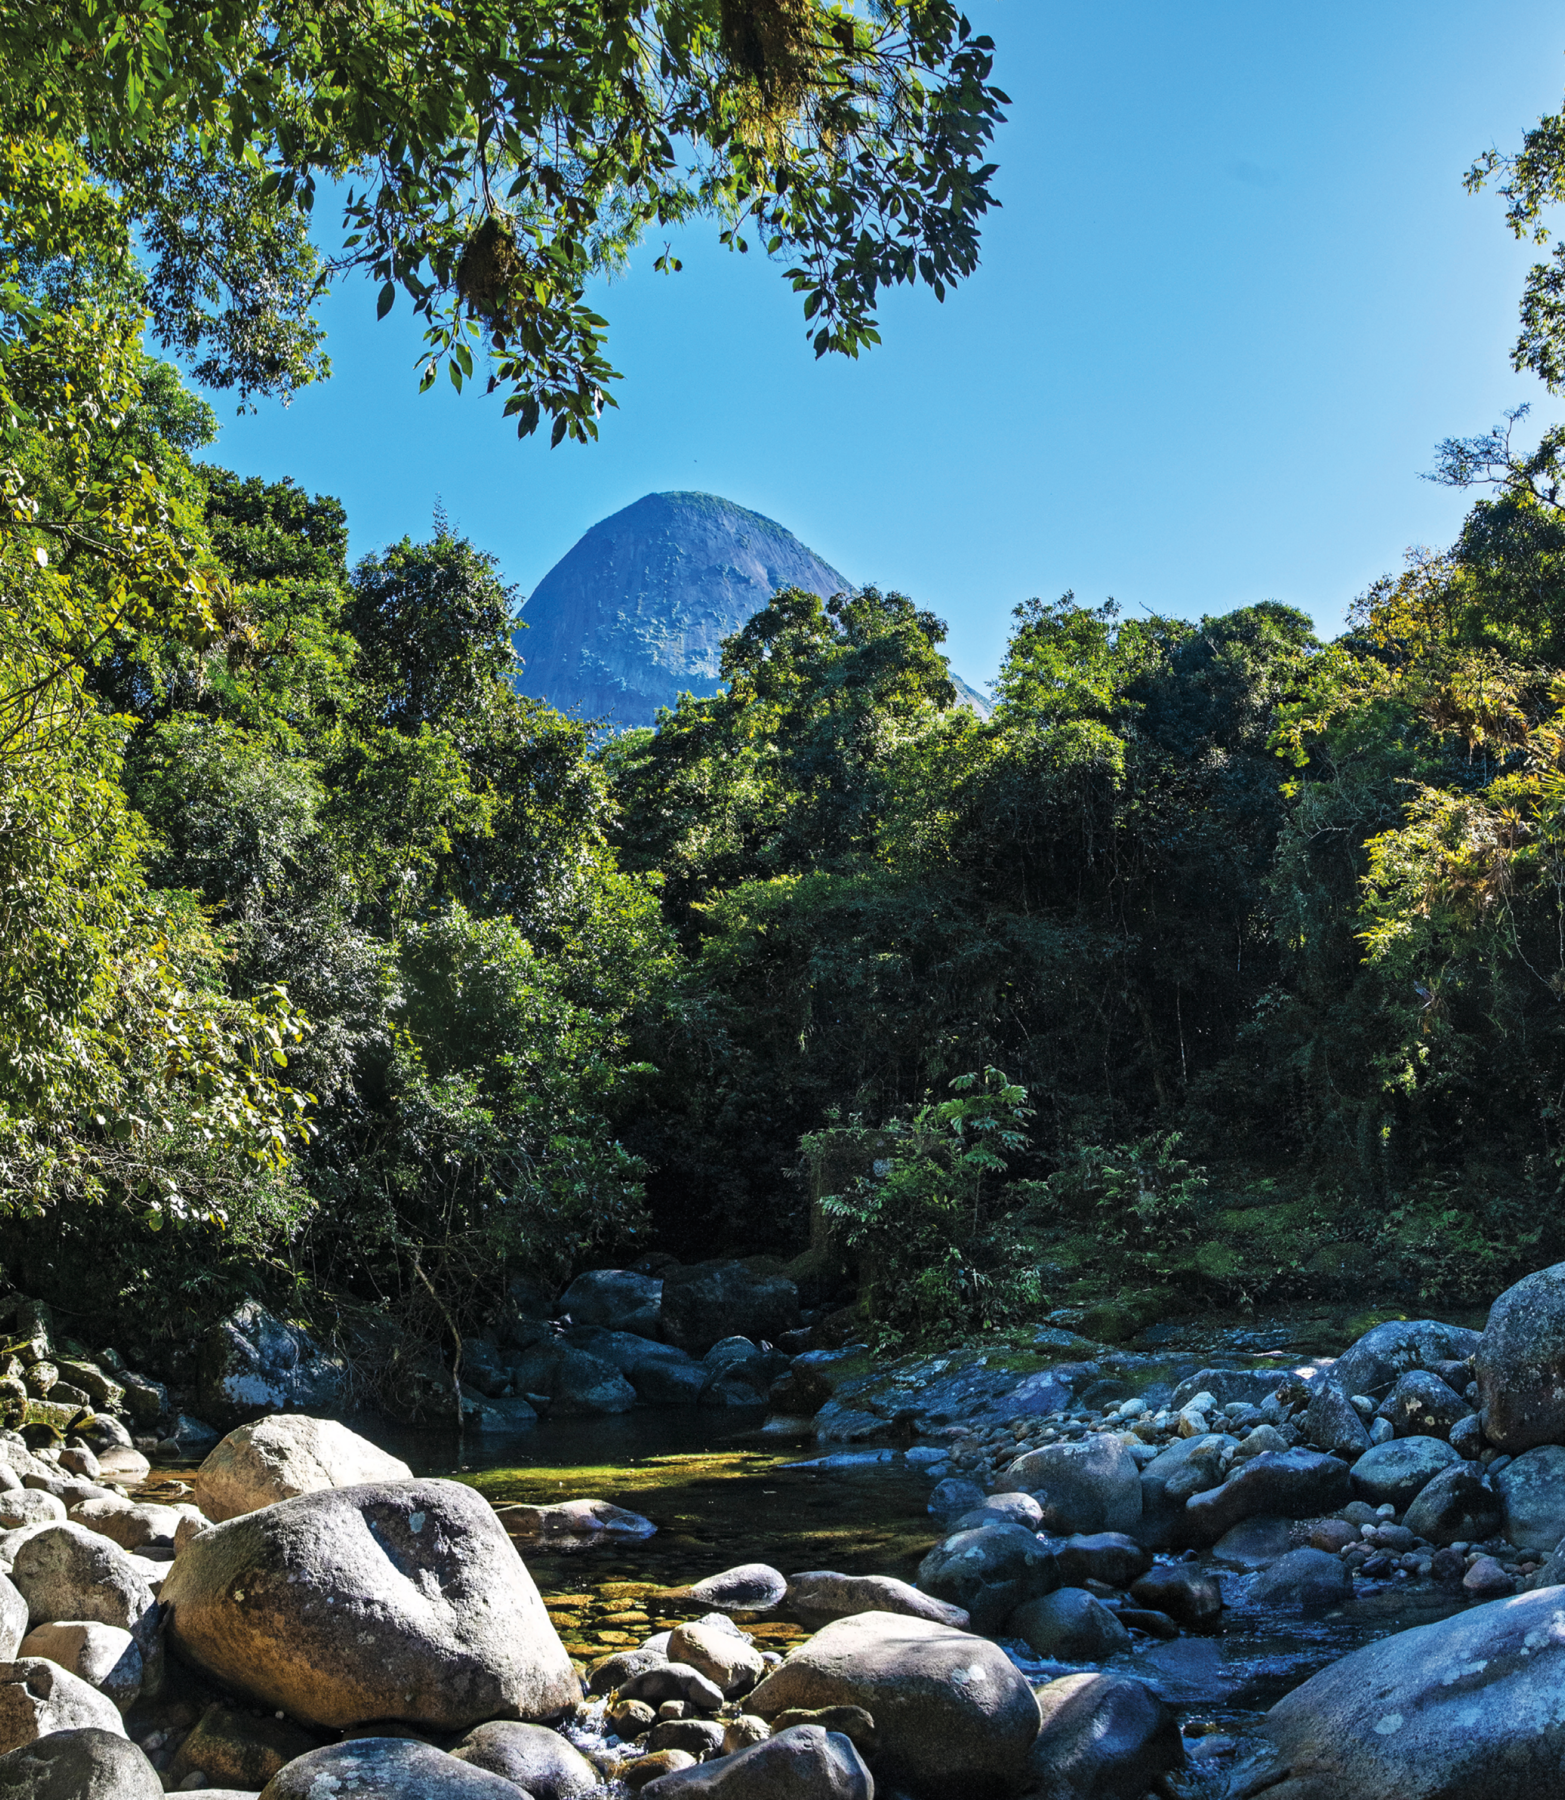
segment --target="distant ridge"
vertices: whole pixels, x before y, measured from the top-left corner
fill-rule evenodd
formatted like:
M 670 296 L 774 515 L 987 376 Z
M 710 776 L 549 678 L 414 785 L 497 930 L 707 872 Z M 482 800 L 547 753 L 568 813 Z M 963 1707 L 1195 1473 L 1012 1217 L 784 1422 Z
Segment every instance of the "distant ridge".
M 721 642 L 766 605 L 777 589 L 794 586 L 827 598 L 854 586 L 779 523 L 717 496 L 696 492 L 651 493 L 592 527 L 548 573 L 525 604 L 516 648 L 523 661 L 521 690 L 564 710 L 607 719 L 618 728 L 654 724 L 658 707 L 672 706 L 683 691 L 702 697 L 718 692 Z M 987 714 L 988 703 L 953 675 L 964 699 Z

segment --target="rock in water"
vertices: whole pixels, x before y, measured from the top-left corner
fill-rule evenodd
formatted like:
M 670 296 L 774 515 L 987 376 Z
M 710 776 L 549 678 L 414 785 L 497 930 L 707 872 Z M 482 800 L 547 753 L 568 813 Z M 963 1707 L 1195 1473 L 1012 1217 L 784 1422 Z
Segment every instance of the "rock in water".
M 1069 1663 L 1100 1662 L 1132 1645 L 1129 1632 L 1103 1603 L 1086 1590 L 1070 1587 L 1024 1602 L 1011 1614 L 1004 1627 L 1004 1636 L 1022 1639 L 1040 1657 Z
M 1249 1604 L 1294 1609 L 1307 1613 L 1323 1611 L 1339 1606 L 1353 1597 L 1352 1579 L 1347 1568 L 1338 1556 L 1315 1547 L 1301 1547 L 1288 1553 L 1254 1578 L 1247 1594 Z
M 667 1597 L 684 1599 L 723 1612 L 766 1612 L 781 1603 L 787 1591 L 787 1581 L 778 1571 L 765 1564 L 754 1563 L 734 1567 L 703 1579 L 685 1588 L 669 1590 Z
M 1117 1675 L 1078 1673 L 1047 1683 L 1036 1691 L 1042 1727 L 1028 1760 L 1026 1792 L 1030 1800 L 1078 1800 L 1083 1795 L 1098 1800 L 1137 1800 L 1167 1775 L 1185 1767 L 1184 1743 L 1174 1714 L 1143 1682 Z
M 1544 1445 L 1518 1456 L 1492 1480 L 1503 1510 L 1503 1533 L 1509 1542 L 1523 1549 L 1551 1551 L 1565 1538 L 1565 1446 Z
M 164 1790 L 156 1770 L 142 1751 L 123 1736 L 95 1727 L 60 1730 L 0 1757 L 0 1800 L 160 1800 Z
M 1233 1800 L 1501 1800 L 1540 1800 L 1559 1791 L 1562 1736 L 1565 1732 L 1565 1606 L 1558 1588 L 1476 1607 L 1445 1621 L 1400 1632 L 1345 1657 L 1289 1693 L 1269 1711 L 1259 1730 L 1265 1746 L 1235 1771 L 1227 1795 Z
M 557 1310 L 577 1327 L 592 1327 L 649 1335 L 656 1332 L 663 1282 L 635 1271 L 609 1269 L 588 1271 L 578 1276 L 560 1298 Z
M 834 1571 L 808 1571 L 793 1575 L 788 1584 L 787 1605 L 805 1624 L 816 1626 L 858 1613 L 876 1611 L 923 1618 L 959 1629 L 967 1629 L 971 1621 L 964 1609 L 935 1598 L 891 1576 L 848 1576 Z
M 1265 1452 L 1241 1464 L 1220 1487 L 1196 1493 L 1187 1501 L 1182 1525 L 1194 1541 L 1213 1543 L 1242 1519 L 1261 1514 L 1301 1519 L 1334 1510 L 1346 1502 L 1349 1492 L 1349 1465 L 1325 1454 L 1297 1448 L 1282 1452 Z
M 424 1743 L 400 1738 L 361 1738 L 315 1750 L 289 1763 L 270 1779 L 262 1792 L 262 1800 L 377 1800 L 516 1800 L 519 1791 L 515 1784 Z
M 851 1739 L 816 1725 L 799 1725 L 715 1762 L 662 1776 L 640 1791 L 651 1800 L 873 1800 L 876 1785 Z
M 319 1491 L 232 1519 L 193 1539 L 177 1557 L 162 1588 L 170 1641 L 186 1659 L 239 1693 L 315 1726 L 343 1728 L 388 1717 L 443 1730 L 460 1730 L 494 1717 L 548 1720 L 576 1702 L 578 1681 L 528 1572 L 488 1504 L 476 1492 L 453 1481 L 423 1480 Z
M 1511 1455 L 1543 1444 L 1565 1442 L 1565 1262 L 1533 1273 L 1501 1294 L 1492 1307 L 1474 1358 L 1481 1421 L 1486 1438 Z
M 986 1640 L 922 1620 L 881 1613 L 865 1613 L 833 1622 L 796 1649 L 746 1700 L 746 1710 L 769 1719 L 789 1709 L 842 1705 L 862 1707 L 874 1720 L 881 1744 L 872 1764 L 877 1783 L 902 1788 L 917 1800 L 984 1800 L 1016 1793 L 1039 1723 L 1038 1706 L 1026 1681 L 1002 1651 Z
M 273 1416 L 230 1432 L 206 1458 L 194 1479 L 197 1504 L 208 1521 L 219 1522 L 301 1494 L 371 1482 L 409 1480 L 413 1474 L 407 1465 L 335 1421 L 301 1415 Z
M 593 1765 L 559 1733 L 537 1725 L 508 1721 L 490 1721 L 469 1732 L 451 1752 L 454 1757 L 509 1780 L 537 1800 L 572 1800 L 599 1790 L 602 1779 Z
M 1042 1508 L 1044 1526 L 1059 1533 L 1133 1532 L 1140 1521 L 1142 1508 L 1141 1471 L 1124 1443 L 1112 1435 L 1091 1436 L 1078 1443 L 1051 1444 L 1018 1457 L 1005 1473 L 1017 1489 L 1034 1492 Z
M 1025 1601 L 1043 1596 L 1060 1587 L 1060 1577 L 1054 1555 L 1026 1528 L 1006 1524 L 956 1532 L 935 1545 L 920 1562 L 918 1581 L 927 1593 L 966 1612 L 976 1631 L 996 1633 L 1015 1609 Z

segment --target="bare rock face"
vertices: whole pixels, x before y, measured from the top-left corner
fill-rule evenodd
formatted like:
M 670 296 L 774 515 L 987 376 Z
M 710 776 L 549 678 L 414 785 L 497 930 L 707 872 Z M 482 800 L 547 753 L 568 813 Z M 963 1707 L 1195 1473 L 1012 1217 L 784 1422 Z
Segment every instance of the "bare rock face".
M 211 1329 L 197 1346 L 198 1397 L 202 1415 L 226 1424 L 269 1412 L 327 1410 L 340 1398 L 346 1380 L 342 1359 L 322 1350 L 302 1327 L 278 1319 L 256 1300 L 247 1300 Z
M 550 1719 L 575 1704 L 579 1683 L 529 1574 L 487 1502 L 466 1486 L 442 1480 L 379 1483 L 313 1492 L 227 1521 L 193 1539 L 178 1555 L 162 1588 L 170 1642 L 182 1657 L 235 1691 L 313 1726 L 344 1728 L 391 1717 L 429 1728 L 460 1731 L 489 1718 Z
M 410 1480 L 413 1474 L 407 1465 L 335 1421 L 300 1415 L 275 1415 L 230 1432 L 206 1458 L 195 1479 L 197 1505 L 209 1521 L 220 1522 L 302 1494 L 372 1482 Z
M 1531 1274 L 1501 1294 L 1494 1303 L 1473 1357 L 1484 1437 L 1512 1456 L 1540 1445 L 1565 1443 L 1565 1262 Z

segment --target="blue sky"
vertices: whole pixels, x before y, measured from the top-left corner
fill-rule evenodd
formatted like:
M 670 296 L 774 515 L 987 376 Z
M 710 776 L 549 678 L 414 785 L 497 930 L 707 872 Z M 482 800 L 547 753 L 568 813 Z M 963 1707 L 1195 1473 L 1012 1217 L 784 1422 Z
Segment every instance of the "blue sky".
M 970 17 L 997 40 L 996 78 L 1014 101 L 996 147 L 1003 210 L 990 217 L 979 274 L 942 306 L 924 291 L 898 294 L 882 311 L 884 346 L 857 362 L 815 360 L 779 269 L 720 250 L 709 226 L 677 239 L 683 274 L 654 274 L 655 245 L 594 299 L 614 325 L 609 354 L 625 377 L 596 446 L 519 442 L 492 399 L 414 388 L 418 336 L 403 306 L 377 327 L 369 287 L 350 286 L 326 303 L 334 378 L 294 402 L 226 422 L 213 456 L 244 473 L 293 478 L 346 501 L 356 554 L 428 528 L 436 501 L 527 592 L 590 524 L 652 490 L 698 487 L 774 516 L 853 580 L 902 589 L 949 620 L 953 665 L 980 684 L 994 676 L 1015 603 L 1072 589 L 1080 600 L 1196 617 L 1269 597 L 1300 606 L 1332 633 L 1354 597 L 1412 546 L 1451 538 L 1465 501 L 1418 478 L 1440 437 L 1481 431 L 1520 400 L 1552 419 L 1556 403 L 1508 366 L 1522 275 L 1532 253 L 1506 233 L 1497 196 L 1465 194 L 1461 174 L 1484 147 L 1507 147 L 1565 91 L 1565 13 L 1533 0 L 1258 6 L 1221 0 L 1060 6 L 1049 0 L 972 0 Z

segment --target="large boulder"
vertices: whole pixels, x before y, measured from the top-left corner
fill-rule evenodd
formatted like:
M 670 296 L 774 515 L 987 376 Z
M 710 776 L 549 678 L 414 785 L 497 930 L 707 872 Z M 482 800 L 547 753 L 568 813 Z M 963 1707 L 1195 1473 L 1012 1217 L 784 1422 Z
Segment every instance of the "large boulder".
M 1377 1416 L 1389 1420 L 1397 1437 L 1430 1436 L 1447 1439 L 1453 1427 L 1472 1413 L 1472 1407 L 1437 1374 L 1424 1370 L 1413 1370 L 1399 1377 L 1393 1388 L 1377 1409 Z
M 450 1752 L 455 1758 L 509 1780 L 536 1800 L 570 1800 L 599 1791 L 603 1781 L 597 1770 L 564 1736 L 546 1727 L 517 1721 L 496 1720 L 481 1724 L 468 1733 Z
M 1021 1602 L 1049 1593 L 1061 1584 L 1054 1556 L 1031 1531 L 1017 1525 L 997 1524 L 956 1532 L 935 1545 L 919 1564 L 918 1581 L 925 1592 L 966 1612 L 975 1631 L 996 1633 Z
M 815 1627 L 859 1613 L 876 1611 L 926 1619 L 958 1629 L 967 1629 L 972 1621 L 964 1608 L 933 1597 L 894 1577 L 878 1575 L 858 1576 L 820 1570 L 797 1573 L 788 1580 L 787 1605 L 805 1624 Z
M 1310 1400 L 1303 1419 L 1303 1433 L 1308 1442 L 1322 1451 L 1352 1463 L 1370 1447 L 1371 1440 L 1363 1419 L 1351 1403 L 1351 1398 L 1339 1380 L 1327 1374 L 1312 1385 Z
M 160 1777 L 145 1754 L 121 1734 L 96 1726 L 59 1730 L 0 1756 L 0 1800 L 161 1800 L 164 1790 Z
M 302 1494 L 369 1482 L 411 1480 L 412 1472 L 407 1465 L 335 1421 L 297 1415 L 270 1417 L 230 1432 L 203 1462 L 194 1482 L 197 1505 L 209 1521 L 220 1522 Z
M 1340 1557 L 1318 1548 L 1305 1546 L 1291 1550 L 1253 1577 L 1246 1597 L 1248 1604 L 1317 1613 L 1341 1605 L 1353 1597 L 1352 1576 Z
M 1565 1736 L 1565 1608 L 1559 1588 L 1553 1588 L 1480 1606 L 1446 1620 L 1397 1633 L 1350 1654 L 1299 1686 L 1272 1707 L 1260 1726 L 1261 1746 L 1234 1773 L 1227 1794 L 1233 1800 L 1499 1800 L 1529 1800 L 1559 1793 L 1561 1744 Z
M 877 1787 L 857 1748 L 848 1736 L 814 1725 L 801 1723 L 731 1755 L 661 1776 L 640 1790 L 647 1800 L 872 1800 Z
M 695 1668 L 731 1699 L 751 1690 L 767 1670 L 761 1651 L 723 1615 L 715 1615 L 710 1620 L 685 1621 L 676 1626 L 669 1636 L 668 1653 L 672 1663 Z
M 389 1717 L 441 1730 L 462 1730 L 491 1717 L 543 1720 L 560 1714 L 577 1700 L 578 1682 L 533 1582 L 489 1504 L 471 1489 L 449 1480 L 421 1480 L 317 1491 L 227 1521 L 192 1539 L 178 1555 L 162 1588 L 169 1640 L 179 1654 L 228 1688 L 310 1725 L 343 1728 Z
M 273 1776 L 262 1790 L 261 1800 L 392 1800 L 517 1800 L 520 1790 L 505 1778 L 458 1759 L 428 1744 L 399 1737 L 366 1737 L 326 1746 L 295 1759 Z
M 1513 1455 L 1539 1445 L 1565 1443 L 1565 1262 L 1532 1273 L 1500 1295 L 1493 1304 L 1474 1358 L 1481 1422 L 1487 1439 Z
M 1403 1523 L 1414 1535 L 1440 1547 L 1456 1542 L 1483 1542 L 1502 1528 L 1502 1511 L 1500 1499 L 1480 1465 L 1464 1460 L 1443 1470 L 1425 1485 L 1406 1509 Z
M 1373 1327 L 1334 1363 L 1331 1372 L 1349 1394 L 1364 1394 L 1379 1401 L 1391 1388 L 1399 1376 L 1413 1369 L 1435 1369 L 1440 1363 L 1464 1360 L 1478 1349 L 1479 1334 L 1473 1330 L 1432 1320 L 1395 1320 Z
M 714 1260 L 670 1269 L 664 1275 L 661 1305 L 662 1330 L 666 1340 L 696 1355 L 703 1355 L 721 1340 L 737 1336 L 773 1342 L 800 1324 L 798 1293 L 791 1279 L 769 1268 L 732 1260 Z
M 1436 1438 L 1416 1436 L 1391 1440 L 1373 1447 L 1353 1464 L 1351 1472 L 1352 1496 L 1374 1506 L 1391 1503 L 1400 1514 L 1408 1507 L 1427 1484 L 1445 1470 L 1461 1463 L 1463 1458 L 1447 1443 Z
M 1266 1452 L 1242 1462 L 1220 1487 L 1196 1493 L 1186 1503 L 1183 1525 L 1193 1542 L 1213 1544 L 1242 1519 L 1258 1515 L 1304 1519 L 1337 1509 L 1349 1499 L 1349 1466 L 1336 1457 L 1297 1447 L 1283 1452 Z
M 1013 1611 L 1004 1627 L 1004 1636 L 1021 1639 L 1040 1657 L 1070 1663 L 1096 1663 L 1131 1647 L 1131 1636 L 1112 1611 L 1086 1589 L 1067 1587 L 1024 1602 Z
M 142 1651 L 129 1631 L 95 1622 L 67 1621 L 36 1626 L 22 1641 L 18 1653 L 21 1657 L 48 1659 L 106 1695 L 123 1715 L 140 1695 L 144 1670 Z
M 56 1732 L 92 1728 L 123 1737 L 125 1733 L 120 1714 L 113 1702 L 76 1676 L 45 1658 L 22 1658 L 0 1665 L 0 1750 L 8 1751 Z
M 1502 1508 L 1504 1537 L 1521 1549 L 1551 1551 L 1565 1538 L 1565 1447 L 1544 1444 L 1517 1457 L 1492 1480 Z
M 227 1425 L 265 1413 L 292 1411 L 329 1411 L 344 1396 L 347 1374 L 342 1358 L 325 1353 L 303 1327 L 279 1319 L 257 1301 L 248 1300 L 210 1330 L 197 1344 L 197 1391 L 199 1410 L 206 1417 Z
M 980 1638 L 923 1620 L 882 1613 L 865 1613 L 835 1621 L 799 1647 L 748 1696 L 745 1709 L 769 1720 L 788 1709 L 859 1705 L 873 1717 L 880 1740 L 871 1766 L 878 1782 L 903 1789 L 916 1800 L 983 1800 L 1015 1793 L 1040 1722 L 1037 1705 L 1025 1679 L 998 1647 Z
M 169 1786 L 176 1792 L 185 1784 L 235 1788 L 255 1792 L 291 1762 L 319 1747 L 319 1738 L 289 1720 L 265 1714 L 257 1717 L 253 1710 L 214 1701 L 182 1743 L 167 1771 Z
M 1162 1787 L 1163 1778 L 1186 1766 L 1184 1743 L 1175 1713 L 1140 1680 L 1112 1674 L 1076 1673 L 1044 1684 L 1035 1694 L 1042 1724 L 1026 1765 L 1024 1789 L 1027 1800 L 1142 1800 L 1149 1790 Z
M 16 1550 L 10 1578 L 27 1605 L 30 1626 L 61 1621 L 97 1622 L 134 1632 L 156 1602 L 150 1585 L 132 1557 L 110 1540 L 82 1526 L 69 1522 L 36 1528 Z
M 1136 1535 L 1145 1542 L 1161 1548 L 1183 1535 L 1185 1505 L 1192 1495 L 1221 1486 L 1229 1460 L 1239 1446 L 1238 1439 L 1224 1433 L 1211 1433 L 1178 1441 L 1157 1454 L 1140 1473 L 1142 1517 Z
M 584 1272 L 573 1281 L 558 1301 L 558 1311 L 574 1325 L 600 1328 L 652 1338 L 657 1336 L 663 1281 L 629 1270 L 609 1269 Z
M 677 1346 L 653 1341 L 625 1331 L 593 1330 L 573 1331 L 569 1337 L 570 1344 L 614 1368 L 629 1381 L 642 1403 L 658 1405 L 694 1405 L 710 1377 L 710 1370 Z
M 1005 1472 L 1009 1485 L 1034 1494 L 1043 1510 L 1043 1526 L 1059 1533 L 1134 1532 L 1142 1516 L 1141 1471 L 1125 1443 L 1106 1432 L 1074 1442 L 1047 1445 L 1018 1457 Z
M 636 1390 L 614 1367 L 560 1340 L 548 1339 L 519 1354 L 509 1366 L 517 1387 L 526 1393 L 548 1397 L 552 1416 L 590 1416 L 628 1411 L 636 1404 Z

